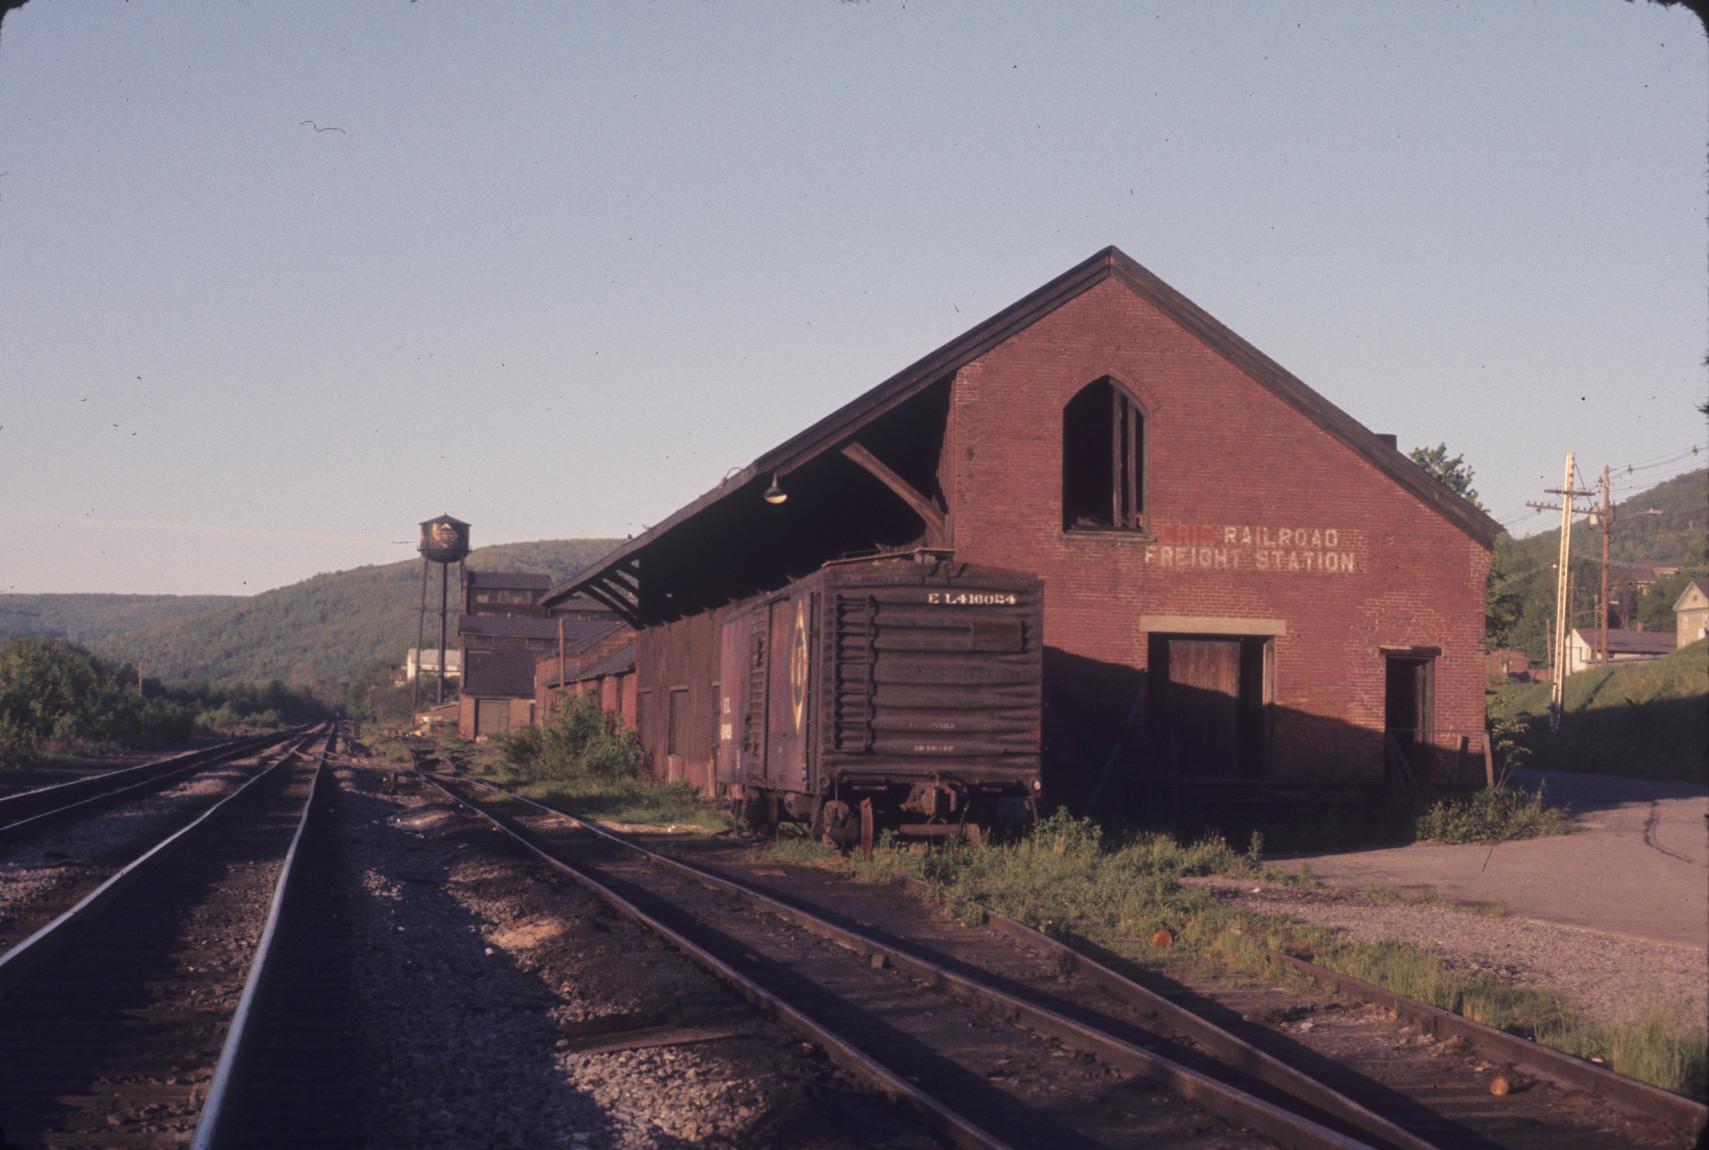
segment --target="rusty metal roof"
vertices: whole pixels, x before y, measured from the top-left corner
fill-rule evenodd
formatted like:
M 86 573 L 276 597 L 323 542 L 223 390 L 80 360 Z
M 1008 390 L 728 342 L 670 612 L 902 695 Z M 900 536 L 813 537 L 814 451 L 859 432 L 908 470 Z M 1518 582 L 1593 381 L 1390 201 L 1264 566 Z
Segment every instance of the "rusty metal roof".
M 1118 278 L 1212 350 L 1341 441 L 1420 500 L 1487 548 L 1503 528 L 1481 509 L 1457 495 L 1408 458 L 1115 246 L 1102 250 L 754 460 L 751 464 L 590 565 L 552 595 L 583 591 L 700 512 L 776 475 L 784 476 L 820 454 L 839 448 L 869 423 L 1109 278 Z
M 1607 633 L 1608 639 L 1608 649 L 1611 656 L 1617 654 L 1666 654 L 1676 649 L 1676 634 L 1671 631 L 1641 631 L 1633 629 L 1610 628 Z M 1574 634 L 1595 649 L 1599 641 L 1599 631 L 1593 627 L 1574 628 Z
M 631 672 L 635 669 L 635 646 L 632 640 L 585 666 L 574 666 L 567 668 L 562 680 L 555 672 L 556 668 L 549 665 L 556 656 L 548 656 L 538 660 L 537 666 L 547 666 L 547 673 L 541 682 L 548 687 L 562 686 L 565 681 L 578 682 L 607 675 Z

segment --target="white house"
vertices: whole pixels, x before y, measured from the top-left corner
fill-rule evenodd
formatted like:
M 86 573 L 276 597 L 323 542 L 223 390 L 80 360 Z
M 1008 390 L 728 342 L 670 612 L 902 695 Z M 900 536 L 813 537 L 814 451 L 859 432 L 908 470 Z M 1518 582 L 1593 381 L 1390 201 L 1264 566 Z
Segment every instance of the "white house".
M 1658 632 L 1610 628 L 1608 632 L 1608 654 L 1610 663 L 1632 662 L 1654 660 L 1675 650 L 1674 636 L 1665 632 Z M 1574 628 L 1569 638 L 1566 674 L 1571 675 L 1600 665 L 1598 628 Z

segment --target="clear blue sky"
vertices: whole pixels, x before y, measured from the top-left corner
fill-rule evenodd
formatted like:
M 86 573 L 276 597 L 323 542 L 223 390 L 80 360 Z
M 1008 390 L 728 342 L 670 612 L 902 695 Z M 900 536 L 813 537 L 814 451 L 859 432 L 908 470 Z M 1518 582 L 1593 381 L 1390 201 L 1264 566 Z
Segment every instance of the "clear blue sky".
M 1104 246 L 1117 244 L 1372 429 L 1465 453 L 1490 511 L 1526 533 L 1549 522 L 1521 514 L 1576 448 L 1584 471 L 1648 462 L 1616 496 L 1683 469 L 1701 440 L 1709 320 L 1704 159 L 1709 132 L 1709 55 L 1701 25 L 1687 10 L 1605 0 L 1262 3 L 450 3 L 32 2 L 0 28 L 0 527 L 8 542 L 0 591 L 255 592 L 327 570 L 410 557 L 415 522 L 446 510 L 473 523 L 476 543 L 638 532 L 805 425 Z

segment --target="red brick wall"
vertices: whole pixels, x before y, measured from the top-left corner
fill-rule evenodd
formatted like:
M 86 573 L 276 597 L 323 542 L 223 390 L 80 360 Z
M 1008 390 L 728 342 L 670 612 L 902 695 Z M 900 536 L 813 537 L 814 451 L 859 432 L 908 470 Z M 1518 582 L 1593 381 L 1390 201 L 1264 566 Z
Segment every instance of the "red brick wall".
M 1329 433 L 1225 361 L 1113 278 L 1065 305 L 957 373 L 951 409 L 952 517 L 959 559 L 1038 572 L 1046 583 L 1046 643 L 1072 655 L 1142 669 L 1147 662 L 1142 614 L 1280 619 L 1287 631 L 1274 640 L 1272 778 L 1380 779 L 1385 645 L 1440 647 L 1435 667 L 1435 726 L 1439 732 L 1464 731 L 1480 747 L 1484 710 L 1483 589 L 1490 556 L 1484 548 Z M 1121 381 L 1145 408 L 1144 535 L 1063 532 L 1061 513 L 1061 409 L 1081 388 L 1108 375 Z M 1351 554 L 1353 571 L 1311 569 L 1328 553 L 1338 569 Z

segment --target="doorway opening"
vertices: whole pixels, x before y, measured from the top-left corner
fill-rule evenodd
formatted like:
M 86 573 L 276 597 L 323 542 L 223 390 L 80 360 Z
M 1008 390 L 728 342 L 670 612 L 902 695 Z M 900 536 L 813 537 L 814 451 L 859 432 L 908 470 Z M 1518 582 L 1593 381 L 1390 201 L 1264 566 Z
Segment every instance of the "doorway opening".
M 1273 695 L 1273 644 L 1268 637 L 1152 634 L 1149 639 L 1150 696 L 1153 727 L 1164 734 L 1169 773 L 1179 776 L 1210 779 L 1256 779 L 1266 774 L 1270 755 L 1270 705 Z

